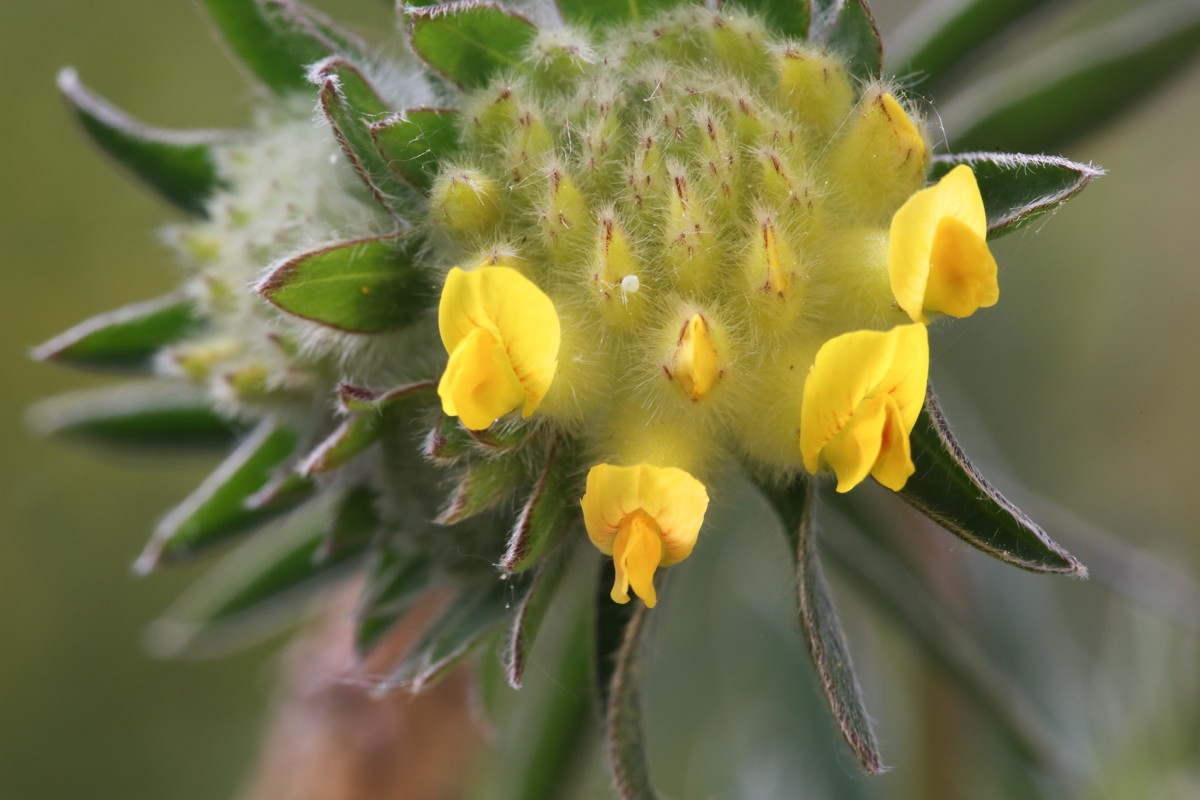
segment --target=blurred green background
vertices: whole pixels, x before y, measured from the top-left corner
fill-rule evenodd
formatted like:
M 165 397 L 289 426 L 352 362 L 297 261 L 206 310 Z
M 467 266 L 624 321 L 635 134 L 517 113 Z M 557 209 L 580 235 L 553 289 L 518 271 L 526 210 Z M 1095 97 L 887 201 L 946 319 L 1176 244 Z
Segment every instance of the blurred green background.
M 202 457 L 120 456 L 30 436 L 21 416 L 37 398 L 103 381 L 27 361 L 26 350 L 84 318 L 129 301 L 156 296 L 176 284 L 177 272 L 153 232 L 173 216 L 96 155 L 72 125 L 53 86 L 57 69 L 74 64 L 85 82 L 137 116 L 167 127 L 236 127 L 246 122 L 253 93 L 212 35 L 198 3 L 119 0 L 99 5 L 82 0 L 6 3 L 0 31 L 0 69 L 5 85 L 0 172 L 0 241 L 4 248 L 0 359 L 2 373 L 0 494 L 0 796 L 16 798 L 205 798 L 230 796 L 253 758 L 279 642 L 211 663 L 161 663 L 148 658 L 140 644 L 145 626 L 197 573 L 188 569 L 136 580 L 128 569 L 158 516 L 198 482 L 215 461 Z M 1200 67 L 1194 67 L 1123 120 L 1075 144 L 1063 155 L 1105 166 L 1111 173 L 1054 216 L 1006 239 L 996 248 L 1004 297 L 997 307 L 934 334 L 934 375 L 961 440 L 1000 486 L 1020 498 L 1035 492 L 1194 575 L 1200 574 L 1200 469 L 1196 455 L 1200 439 L 1200 202 L 1195 189 L 1200 180 Z M 1150 716 L 1128 733 L 1129 775 L 1140 770 L 1137 753 L 1180 727 L 1197 735 L 1197 664 L 1182 629 L 1153 621 L 1093 583 L 1055 587 L 1057 602 L 1072 610 L 1069 649 L 1095 672 L 1067 676 L 1096 689 L 1088 701 L 1118 709 L 1127 702 L 1150 714 L 1144 694 L 1179 696 L 1170 720 Z M 878 664 L 867 664 L 868 697 L 879 709 L 885 751 L 905 735 L 905 719 L 880 697 L 894 677 Z M 386 2 L 350 0 L 333 4 L 362 27 L 390 24 Z M 1015 587 L 1012 614 L 1030 615 L 1048 577 L 1001 577 Z M 1132 625 L 1145 658 L 1114 657 L 1112 632 Z M 882 26 L 894 28 L 903 12 L 892 3 L 877 3 Z M 852 626 L 856 653 L 882 634 Z M 1105 797 L 1139 797 L 1136 781 L 1126 795 L 1114 777 Z M 1085 727 L 1098 709 L 1081 709 L 1074 725 Z M 1200 791 L 1194 770 L 1176 785 Z M 702 796 L 672 782 L 683 797 Z M 728 796 L 772 796 L 748 790 Z M 797 691 L 811 692 L 807 674 Z

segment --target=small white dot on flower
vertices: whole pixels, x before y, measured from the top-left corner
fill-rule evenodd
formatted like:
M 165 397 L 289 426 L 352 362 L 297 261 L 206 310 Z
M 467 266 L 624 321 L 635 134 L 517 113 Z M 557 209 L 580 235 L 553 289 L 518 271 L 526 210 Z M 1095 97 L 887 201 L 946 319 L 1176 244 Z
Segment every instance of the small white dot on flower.
M 638 292 L 640 288 L 640 281 L 636 274 L 630 274 L 621 279 L 620 285 L 622 292 L 630 294 Z

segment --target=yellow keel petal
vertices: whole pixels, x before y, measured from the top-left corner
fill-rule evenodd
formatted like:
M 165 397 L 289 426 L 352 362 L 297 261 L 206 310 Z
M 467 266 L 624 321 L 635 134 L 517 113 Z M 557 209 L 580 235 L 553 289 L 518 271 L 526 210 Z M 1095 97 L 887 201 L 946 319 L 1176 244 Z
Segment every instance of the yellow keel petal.
M 653 577 L 663 555 L 663 545 L 661 533 L 653 520 L 644 512 L 639 510 L 628 515 L 621 523 L 613 549 L 615 576 L 611 597 L 617 603 L 627 603 L 630 599 L 628 591 L 631 586 L 647 607 L 652 608 L 656 605 L 656 594 Z
M 462 339 L 454 349 L 438 386 L 438 394 L 442 401 L 443 411 L 449 416 L 458 416 L 466 427 L 475 430 L 485 430 L 499 417 L 520 405 L 525 397 L 525 391 L 513 368 L 503 345 L 493 333 L 483 328 L 475 328 Z

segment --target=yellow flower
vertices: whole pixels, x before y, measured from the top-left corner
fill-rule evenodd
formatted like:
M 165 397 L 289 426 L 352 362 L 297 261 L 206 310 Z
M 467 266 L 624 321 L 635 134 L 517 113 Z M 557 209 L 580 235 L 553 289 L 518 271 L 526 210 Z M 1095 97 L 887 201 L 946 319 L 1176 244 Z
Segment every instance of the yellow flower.
M 548 391 L 556 370 L 561 328 L 553 303 L 534 283 L 510 267 L 484 266 L 469 272 L 454 267 L 448 274 L 439 304 L 439 328 L 442 341 L 450 357 L 437 389 L 445 414 L 459 417 L 468 428 L 480 430 L 488 427 L 499 417 L 521 406 L 523 418 L 531 415 Z
M 942 313 L 956 317 L 967 317 L 979 308 L 992 306 L 998 301 L 997 267 L 986 243 L 987 227 L 984 205 L 972 170 L 967 165 L 958 165 L 933 186 L 914 193 L 894 215 L 891 221 L 888 254 L 888 268 L 892 291 L 898 303 L 915 322 L 928 322 L 927 313 Z
M 691 399 L 698 400 L 705 396 L 713 387 L 720 376 L 719 355 L 713 342 L 708 323 L 703 316 L 697 313 L 692 316 L 685 325 L 680 335 L 676 350 L 674 368 L 670 375 Z
M 805 383 L 801 414 L 800 447 L 806 469 L 815 475 L 822 459 L 837 473 L 839 493 L 849 491 L 870 474 L 887 487 L 898 492 L 913 472 L 909 438 L 925 398 L 929 360 L 928 339 L 924 324 L 908 324 L 884 332 L 857 331 L 834 337 L 821 346 Z
M 586 528 L 591 542 L 605 554 L 614 556 L 615 576 L 611 597 L 617 603 L 628 603 L 630 586 L 648 607 L 654 607 L 657 599 L 652 577 L 659 566 L 669 566 L 685 559 L 692 551 L 708 505 L 708 495 L 702 483 L 682 469 L 641 464 L 629 467 L 600 464 L 590 470 L 581 504 Z

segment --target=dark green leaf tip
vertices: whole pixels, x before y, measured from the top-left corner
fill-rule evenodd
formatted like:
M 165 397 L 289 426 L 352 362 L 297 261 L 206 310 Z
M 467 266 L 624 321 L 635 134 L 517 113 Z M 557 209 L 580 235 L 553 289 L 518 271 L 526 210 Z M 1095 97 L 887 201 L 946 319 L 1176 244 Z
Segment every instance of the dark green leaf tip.
M 460 0 L 460 1 L 425 7 L 405 6 L 409 22 L 409 36 L 415 51 L 433 70 L 462 89 L 483 87 L 494 73 L 502 69 L 518 66 L 537 29 L 530 20 L 505 6 L 485 0 Z
M 212 153 L 213 145 L 234 139 L 235 134 L 222 131 L 173 131 L 149 126 L 131 117 L 105 101 L 82 84 L 73 68 L 65 68 L 58 74 L 58 87 L 73 113 L 93 143 L 160 196 L 185 212 L 197 216 L 206 216 L 206 201 L 220 184 Z
M 967 458 L 950 431 L 931 386 L 922 413 L 911 435 L 912 455 L 916 470 L 898 495 L 931 519 L 969 544 L 1002 561 L 1030 571 L 1061 574 L 1082 578 L 1087 576 L 1086 567 L 1053 540 L 1035 523 L 987 482 Z

